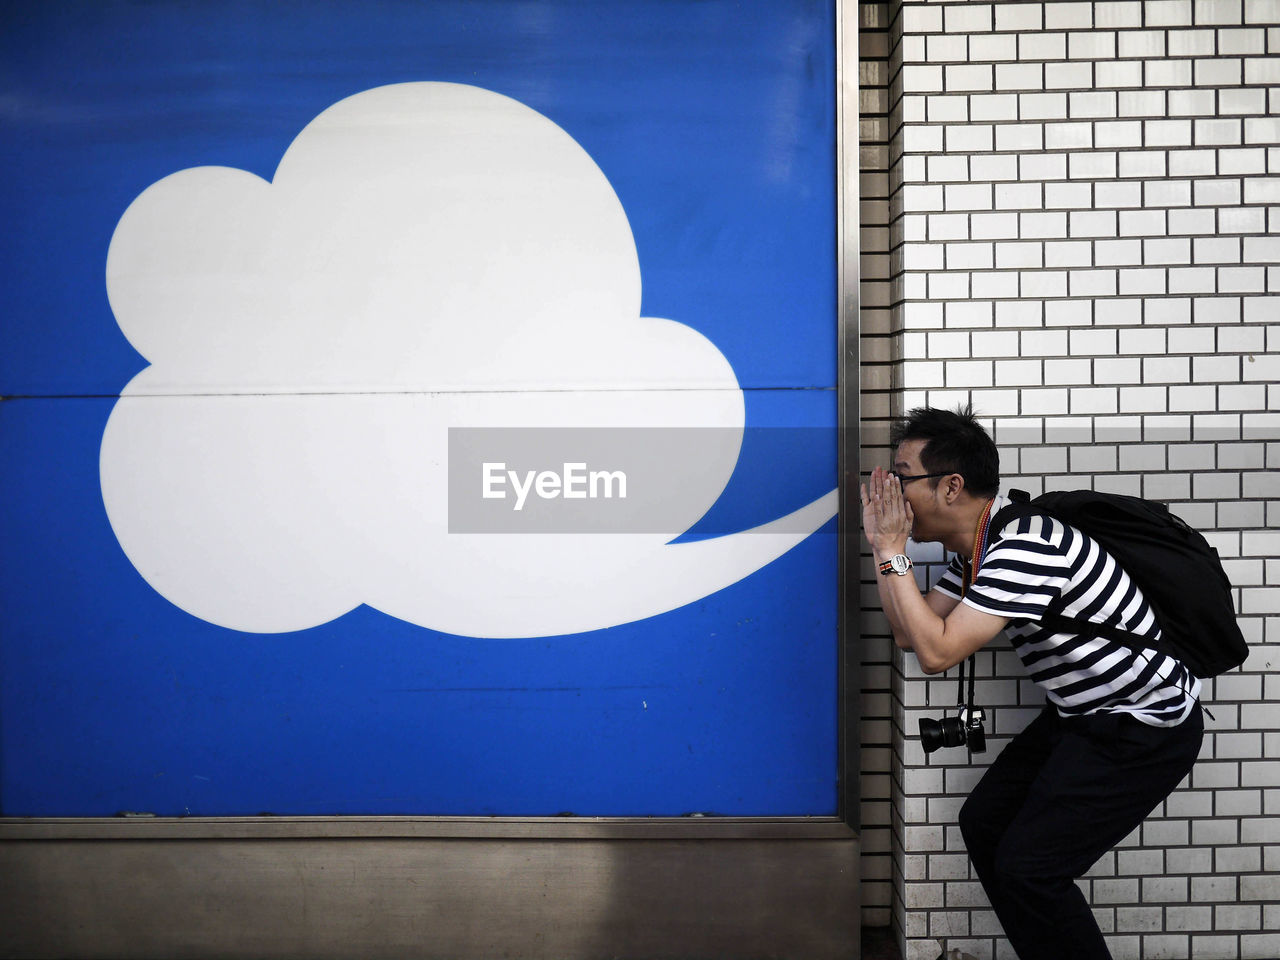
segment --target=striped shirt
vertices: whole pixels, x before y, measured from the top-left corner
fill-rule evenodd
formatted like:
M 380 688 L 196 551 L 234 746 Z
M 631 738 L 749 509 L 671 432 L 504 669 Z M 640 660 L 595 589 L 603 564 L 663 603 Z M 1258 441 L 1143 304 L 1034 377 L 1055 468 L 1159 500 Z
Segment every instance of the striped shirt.
M 1161 633 L 1151 608 L 1138 587 L 1097 542 L 1077 529 L 1044 515 L 1018 518 L 998 530 L 992 528 L 986 554 L 963 602 L 980 611 L 1011 620 L 1006 631 L 1030 676 L 1064 717 L 1122 711 L 1152 726 L 1175 726 L 1192 711 L 1200 692 L 1200 682 L 1180 661 L 1159 651 Z M 1070 632 L 1056 632 L 1038 623 L 1048 613 L 1105 624 L 1150 640 L 1152 647 L 1139 653 L 1113 640 Z M 963 597 L 963 562 L 956 556 L 935 588 L 951 597 Z M 998 496 L 992 506 L 992 517 L 1011 501 Z

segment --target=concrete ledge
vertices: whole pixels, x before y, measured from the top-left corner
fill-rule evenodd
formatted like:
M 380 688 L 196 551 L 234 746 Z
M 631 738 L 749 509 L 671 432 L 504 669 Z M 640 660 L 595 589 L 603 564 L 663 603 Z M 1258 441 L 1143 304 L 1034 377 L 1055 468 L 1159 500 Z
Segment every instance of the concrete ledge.
M 858 837 L 839 821 L 722 819 L 632 820 L 413 818 L 299 818 L 149 819 L 0 821 L 0 870 L 9 892 L 0 901 L 0 956 L 40 958 L 452 958 L 644 958 L 781 957 L 846 960 L 859 954 Z

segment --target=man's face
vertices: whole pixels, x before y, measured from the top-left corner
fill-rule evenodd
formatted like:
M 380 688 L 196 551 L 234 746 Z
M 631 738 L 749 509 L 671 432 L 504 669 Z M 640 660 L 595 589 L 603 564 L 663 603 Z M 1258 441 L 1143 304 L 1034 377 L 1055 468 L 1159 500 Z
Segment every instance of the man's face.
M 921 479 L 909 480 L 902 484 L 903 497 L 911 506 L 914 519 L 910 538 L 919 543 L 941 539 L 941 532 L 937 531 L 934 521 L 939 509 L 939 492 L 935 479 Z M 904 441 L 896 450 L 892 471 L 900 477 L 914 477 L 929 473 L 919 457 L 927 441 L 917 439 Z

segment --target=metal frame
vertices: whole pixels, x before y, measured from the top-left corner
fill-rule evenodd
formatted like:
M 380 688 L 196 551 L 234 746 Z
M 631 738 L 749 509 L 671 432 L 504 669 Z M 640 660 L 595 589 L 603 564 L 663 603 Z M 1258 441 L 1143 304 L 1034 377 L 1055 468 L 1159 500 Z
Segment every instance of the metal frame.
M 0 873 L 17 893 L 0 899 L 0 956 L 486 956 L 583 956 L 780 955 L 857 956 L 860 809 L 859 476 L 859 196 L 858 3 L 836 0 L 836 104 L 839 447 L 838 812 L 831 818 L 644 818 L 294 817 L 0 819 Z M 634 904 L 618 904 L 617 877 L 631 876 Z M 415 926 L 426 914 L 444 918 L 444 926 L 426 932 Z M 413 886 L 385 887 L 388 876 L 409 875 Z M 604 877 L 609 888 L 598 895 L 585 885 Z M 524 878 L 509 889 L 513 869 Z M 372 916 L 383 933 L 369 934 Z
M 860 753 L 860 546 L 860 500 L 858 496 L 860 471 L 860 219 L 859 59 L 858 4 L 853 0 L 837 0 L 837 210 L 839 414 L 839 628 L 840 816 L 854 831 L 861 828 Z

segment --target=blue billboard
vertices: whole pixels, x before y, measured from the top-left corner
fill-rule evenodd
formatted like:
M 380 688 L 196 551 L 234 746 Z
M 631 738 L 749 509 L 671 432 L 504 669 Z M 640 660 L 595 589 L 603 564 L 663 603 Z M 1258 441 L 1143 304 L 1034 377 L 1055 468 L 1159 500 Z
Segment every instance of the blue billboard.
M 224 2 L 10 2 L 0 12 L 5 317 L 0 345 L 0 538 L 0 813 L 7 816 L 210 815 L 829 815 L 837 812 L 835 18 L 830 2 L 339 2 Z M 595 477 L 608 497 L 646 503 L 629 528 L 460 529 L 449 473 L 450 441 L 461 429 L 559 437 L 552 462 L 494 453 L 474 478 L 477 504 L 510 490 L 510 509 L 592 509 Z M 610 436 L 618 463 L 560 451 L 566 438 Z

